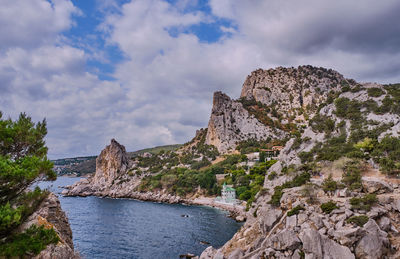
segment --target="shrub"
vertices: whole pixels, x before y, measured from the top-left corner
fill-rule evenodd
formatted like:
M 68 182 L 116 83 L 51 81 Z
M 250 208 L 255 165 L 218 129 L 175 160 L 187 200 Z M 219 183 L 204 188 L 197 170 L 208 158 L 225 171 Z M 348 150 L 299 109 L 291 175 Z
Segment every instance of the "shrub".
M 300 186 L 308 182 L 311 176 L 308 172 L 304 172 L 299 175 L 295 176 L 291 181 L 286 182 L 280 186 L 276 186 L 274 190 L 274 194 L 271 197 L 271 201 L 270 199 L 269 203 L 275 206 L 279 206 L 280 204 L 280 200 L 283 195 L 283 190 L 287 188 L 291 188 Z
M 361 227 L 362 227 L 367 223 L 369 219 L 368 216 L 364 215 L 359 215 L 361 216 L 353 216 L 347 219 L 346 222 L 349 223 L 353 223 Z
M 323 212 L 328 214 L 332 212 L 335 209 L 339 208 L 336 204 L 336 203 L 332 201 L 328 201 L 330 202 L 323 203 L 320 207 Z
M 308 184 L 305 184 L 303 189 L 302 190 L 302 196 L 306 198 L 307 198 L 307 202 L 311 204 L 315 204 L 317 201 L 318 200 L 317 197 L 313 184 L 309 183 L 306 183 Z
M 32 226 L 22 233 L 16 234 L 11 237 L 5 242 L 0 242 L 0 255 L 8 257 L 21 257 L 27 254 L 31 254 L 36 255 L 40 253 L 49 244 L 57 244 L 60 240 L 57 234 L 53 228 L 49 229 L 46 229 L 42 226 L 39 227 L 33 224 Z
M 373 97 L 378 97 L 384 94 L 385 92 L 380 88 L 369 88 L 367 89 L 368 95 L 368 96 Z
M 289 216 L 298 215 L 301 210 L 305 210 L 305 208 L 300 205 L 299 205 L 295 207 L 289 211 L 288 210 L 287 216 Z
M 360 168 L 360 163 L 356 161 L 350 161 L 348 162 L 347 162 L 344 169 L 345 173 L 343 175 L 342 182 L 352 190 L 359 189 L 362 187 L 362 178 Z
M 323 181 L 322 187 L 325 192 L 330 191 L 336 191 L 337 189 L 337 182 L 332 179 L 332 174 L 330 174 L 328 178 Z
M 354 197 L 350 199 L 350 204 L 352 205 L 352 209 L 369 211 L 371 208 L 378 200 L 375 194 L 366 194 L 366 195 L 360 198 Z
M 268 180 L 272 180 L 271 181 L 276 178 L 277 174 L 275 171 L 272 171 L 268 176 Z

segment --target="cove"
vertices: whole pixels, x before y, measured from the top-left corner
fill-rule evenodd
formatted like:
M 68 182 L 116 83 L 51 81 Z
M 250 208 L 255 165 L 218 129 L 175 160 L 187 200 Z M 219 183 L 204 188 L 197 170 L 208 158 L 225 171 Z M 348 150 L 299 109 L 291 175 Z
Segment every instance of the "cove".
M 79 180 L 79 178 L 60 177 L 54 182 L 40 182 L 39 187 L 48 188 L 59 196 L 62 208 L 67 213 L 73 234 L 73 239 L 76 250 L 86 259 L 97 258 L 179 258 L 180 254 L 192 253 L 199 256 L 207 246 L 220 247 L 233 236 L 242 224 L 227 217 L 227 212 L 214 208 L 202 206 L 189 206 L 178 204 L 165 204 L 124 199 L 116 199 L 93 197 L 64 197 L 59 194 L 62 186 L 69 185 Z

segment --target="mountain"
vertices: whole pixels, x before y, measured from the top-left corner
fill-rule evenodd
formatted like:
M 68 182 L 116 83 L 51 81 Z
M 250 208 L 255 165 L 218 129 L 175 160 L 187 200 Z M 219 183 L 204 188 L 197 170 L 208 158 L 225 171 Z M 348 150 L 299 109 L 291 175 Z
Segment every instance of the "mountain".
M 334 70 L 309 66 L 301 66 L 297 68 L 280 68 L 253 71 L 244 81 L 240 98 L 235 100 L 220 92 L 215 92 L 208 128 L 198 130 L 194 138 L 176 150 L 151 154 L 146 153 L 127 159 L 124 148 L 113 140 L 102 152 L 102 156 L 98 157 L 95 175 L 69 187 L 62 193 L 66 195 L 123 197 L 174 203 L 178 202 L 193 203 L 200 198 L 214 197 L 220 193 L 221 183 L 226 182 L 234 186 L 238 197 L 242 202 L 238 213 L 248 219 L 243 227 L 221 249 L 207 248 L 199 258 L 400 258 L 400 219 L 397 215 L 400 210 L 400 182 L 397 178 L 400 172 L 400 85 L 383 85 L 375 83 L 361 83 L 346 78 Z M 247 161 L 258 154 L 265 157 L 264 150 L 274 146 L 282 146 L 279 156 L 264 162 Z

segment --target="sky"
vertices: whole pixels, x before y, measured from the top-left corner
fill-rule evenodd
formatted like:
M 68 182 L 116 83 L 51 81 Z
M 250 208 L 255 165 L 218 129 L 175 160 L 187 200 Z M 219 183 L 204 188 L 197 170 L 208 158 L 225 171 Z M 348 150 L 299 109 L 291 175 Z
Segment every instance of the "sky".
M 188 142 L 198 129 L 207 127 L 214 91 L 222 91 L 238 99 L 244 79 L 255 69 L 282 66 L 314 65 L 335 69 L 346 77 L 365 82 L 395 83 L 400 81 L 400 1 L 396 0 L 338 0 L 334 1 L 316 0 L 247 0 L 50 0 L 0 0 L 0 109 L 6 117 L 16 118 L 20 112 L 27 112 L 36 122 L 46 118 L 48 127 L 46 141 L 51 159 L 99 154 L 113 137 L 131 151 L 153 146 Z

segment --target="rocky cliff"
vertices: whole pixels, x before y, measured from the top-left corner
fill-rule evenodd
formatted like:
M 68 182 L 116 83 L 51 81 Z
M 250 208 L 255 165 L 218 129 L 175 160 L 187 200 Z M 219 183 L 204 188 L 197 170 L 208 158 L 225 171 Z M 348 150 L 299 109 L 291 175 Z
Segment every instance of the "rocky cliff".
M 285 137 L 285 132 L 279 129 L 273 128 L 263 124 L 252 115 L 244 108 L 242 102 L 231 100 L 227 95 L 220 92 L 214 92 L 213 105 L 208 127 L 206 138 L 206 144 L 216 146 L 219 152 L 224 153 L 228 151 L 233 151 L 238 142 L 248 139 L 254 139 L 258 140 L 270 138 L 281 138 Z
M 241 96 L 246 99 L 256 101 L 251 104 L 269 111 L 273 107 L 282 121 L 291 117 L 296 125 L 296 129 L 280 154 L 277 161 L 266 174 L 263 191 L 258 193 L 247 214 L 247 222 L 233 238 L 220 249 L 207 248 L 199 258 L 387 258 L 399 258 L 400 236 L 400 220 L 398 216 L 400 200 L 399 180 L 392 176 L 400 174 L 400 134 L 400 85 L 383 85 L 372 83 L 358 83 L 353 80 L 348 80 L 335 71 L 306 66 L 297 68 L 266 70 L 257 70 L 250 75 L 244 83 Z M 289 115 L 284 117 L 283 111 Z
M 280 68 L 265 70 L 260 69 L 253 72 L 245 79 L 239 100 L 233 100 L 219 91 L 214 94 L 212 110 L 208 126 L 208 131 L 206 140 L 207 144 L 216 146 L 222 154 L 233 150 L 239 142 L 250 139 L 260 140 L 273 139 L 283 139 L 289 136 L 296 125 L 305 124 L 311 114 L 323 103 L 329 98 L 329 93 L 337 91 L 345 84 L 351 86 L 357 83 L 353 80 L 348 80 L 336 71 L 308 66 L 301 66 L 297 68 Z
M 100 187 L 105 186 L 110 186 L 115 179 L 120 176 L 126 173 L 128 168 L 129 164 L 125 147 L 117 142 L 115 139 L 112 139 L 110 144 L 106 148 L 102 150 L 100 154 L 96 160 L 96 171 L 93 180 L 93 184 Z
M 57 196 L 51 193 L 44 200 L 36 211 L 27 219 L 25 223 L 20 226 L 19 230 L 22 231 L 28 228 L 33 224 L 41 226 L 42 225 L 46 228 L 53 228 L 59 236 L 60 240 L 57 244 L 51 244 L 46 247 L 41 253 L 33 258 L 37 259 L 45 259 L 50 258 L 54 259 L 79 258 L 81 257 L 74 251 L 74 247 L 72 239 L 72 232 L 69 224 L 68 219 L 65 213 L 61 208 L 60 202 L 57 197 Z

